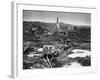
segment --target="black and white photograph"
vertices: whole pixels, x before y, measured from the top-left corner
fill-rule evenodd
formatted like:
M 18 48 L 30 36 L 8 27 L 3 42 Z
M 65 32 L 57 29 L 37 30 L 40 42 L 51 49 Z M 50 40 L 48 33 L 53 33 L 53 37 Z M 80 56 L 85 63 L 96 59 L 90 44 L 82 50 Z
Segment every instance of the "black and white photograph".
M 29 70 L 37 69 L 56 68 L 70 68 L 83 67 L 87 67 L 91 66 L 91 14 L 89 13 L 70 12 L 51 11 L 33 10 L 23 10 L 23 68 L 24 70 L 31 69 Z

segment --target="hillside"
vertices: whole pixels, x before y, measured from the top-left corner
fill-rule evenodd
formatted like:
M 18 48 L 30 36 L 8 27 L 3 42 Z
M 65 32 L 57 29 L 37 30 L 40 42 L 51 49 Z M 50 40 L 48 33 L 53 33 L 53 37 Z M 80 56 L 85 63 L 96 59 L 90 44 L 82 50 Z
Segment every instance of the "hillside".
M 52 33 L 56 31 L 56 23 L 52 23 L 38 22 L 39 21 L 33 22 L 28 22 L 24 21 L 23 24 L 23 32 L 24 36 L 23 34 L 23 40 L 26 41 L 31 41 L 35 39 L 40 38 L 38 37 L 43 35 L 45 31 Z M 68 37 L 67 35 L 68 39 L 69 39 L 75 42 L 90 42 L 91 36 L 90 37 L 91 33 L 91 29 L 90 26 L 80 26 L 82 25 L 78 26 L 69 24 L 62 23 L 61 21 L 60 25 L 60 29 L 63 31 L 67 31 L 68 33 Z

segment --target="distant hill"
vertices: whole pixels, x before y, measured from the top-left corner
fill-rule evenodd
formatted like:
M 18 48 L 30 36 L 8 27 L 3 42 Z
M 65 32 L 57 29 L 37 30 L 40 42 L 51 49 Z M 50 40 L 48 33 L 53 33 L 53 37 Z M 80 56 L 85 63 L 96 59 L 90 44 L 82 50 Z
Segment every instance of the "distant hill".
M 26 41 L 30 41 L 28 40 L 32 41 L 35 37 L 35 39 L 39 37 L 39 36 L 43 36 L 41 35 L 45 32 L 44 31 L 48 30 L 47 31 L 52 33 L 56 31 L 56 23 L 48 23 L 36 21 L 35 22 L 29 21 L 23 21 L 23 32 L 24 36 L 23 34 L 23 40 Z M 61 22 L 58 24 L 60 25 L 60 29 L 63 31 L 68 31 L 69 33 L 68 38 L 69 38 L 75 41 L 80 41 L 78 40 L 83 41 L 89 41 L 90 43 L 90 40 L 91 36 L 90 38 L 91 32 L 91 27 L 86 25 L 87 26 L 79 25 L 74 25 L 68 24 Z

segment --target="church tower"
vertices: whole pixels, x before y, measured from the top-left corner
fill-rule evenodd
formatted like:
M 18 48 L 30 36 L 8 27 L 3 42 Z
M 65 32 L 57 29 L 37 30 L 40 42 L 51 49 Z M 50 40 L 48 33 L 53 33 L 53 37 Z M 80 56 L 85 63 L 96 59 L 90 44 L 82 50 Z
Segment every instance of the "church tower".
M 59 18 L 57 16 L 57 21 L 56 24 L 58 30 L 60 27 L 59 22 Z

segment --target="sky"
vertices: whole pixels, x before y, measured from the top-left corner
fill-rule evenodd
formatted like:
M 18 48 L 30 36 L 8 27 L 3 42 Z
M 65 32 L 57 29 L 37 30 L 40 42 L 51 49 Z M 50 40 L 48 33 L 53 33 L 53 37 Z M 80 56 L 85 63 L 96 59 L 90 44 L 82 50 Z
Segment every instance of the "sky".
M 91 14 L 89 13 L 82 13 L 68 12 L 61 12 L 47 11 L 41 11 L 27 10 L 23 10 L 23 21 L 38 21 L 45 22 L 56 23 L 57 17 L 59 17 L 59 22 L 68 23 L 68 24 L 81 25 L 91 25 Z

